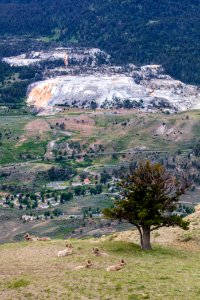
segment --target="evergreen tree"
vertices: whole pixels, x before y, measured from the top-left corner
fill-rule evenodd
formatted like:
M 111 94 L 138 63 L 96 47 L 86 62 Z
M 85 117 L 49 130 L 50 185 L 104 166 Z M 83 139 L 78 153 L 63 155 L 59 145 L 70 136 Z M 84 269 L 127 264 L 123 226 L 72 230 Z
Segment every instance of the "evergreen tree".
M 151 250 L 150 234 L 154 230 L 164 226 L 178 226 L 186 230 L 188 227 L 189 223 L 185 221 L 179 216 L 174 213 L 180 196 L 183 195 L 189 186 L 188 180 L 182 176 L 182 178 L 178 179 L 168 172 L 166 170 L 163 166 L 158 163 L 152 164 L 148 161 L 144 163 L 141 163 L 135 171 L 131 171 L 131 173 L 126 180 L 122 180 L 120 184 L 122 190 L 121 199 L 116 201 L 114 207 L 105 209 L 103 212 L 106 217 L 113 219 L 119 219 L 127 221 L 138 229 L 140 235 L 141 247 L 144 250 Z

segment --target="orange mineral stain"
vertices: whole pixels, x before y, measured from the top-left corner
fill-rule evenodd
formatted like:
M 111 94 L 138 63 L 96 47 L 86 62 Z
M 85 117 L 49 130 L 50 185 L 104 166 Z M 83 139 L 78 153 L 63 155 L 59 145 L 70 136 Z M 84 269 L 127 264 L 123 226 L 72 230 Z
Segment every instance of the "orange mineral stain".
M 52 97 L 53 96 L 52 93 L 53 83 L 48 83 L 48 84 L 36 86 L 36 87 L 32 89 L 30 93 L 28 98 L 28 102 L 32 104 L 36 107 L 46 107 L 48 106 L 48 102 Z

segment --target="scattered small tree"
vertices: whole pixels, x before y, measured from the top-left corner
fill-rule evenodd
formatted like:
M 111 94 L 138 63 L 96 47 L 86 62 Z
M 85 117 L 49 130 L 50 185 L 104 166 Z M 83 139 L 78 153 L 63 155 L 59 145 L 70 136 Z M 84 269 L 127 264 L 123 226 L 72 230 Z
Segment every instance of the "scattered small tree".
M 97 189 L 95 187 L 91 187 L 90 190 L 90 194 L 93 195 L 97 195 Z
M 61 195 L 61 199 L 62 203 L 69 201 L 73 198 L 73 194 L 70 192 L 65 192 L 67 193 L 62 193 Z
M 82 191 L 82 190 L 81 186 L 77 186 L 76 188 L 75 186 L 74 192 L 76 196 L 80 196 Z
M 186 230 L 188 229 L 189 223 L 185 221 L 179 216 L 174 213 L 180 196 L 184 194 L 189 186 L 187 179 L 183 177 L 179 179 L 176 178 L 171 174 L 159 163 L 152 164 L 148 161 L 144 163 L 141 163 L 137 169 L 131 172 L 127 179 L 121 181 L 120 185 L 122 189 L 122 194 L 120 200 L 117 200 L 113 208 L 107 208 L 102 211 L 107 218 L 125 220 L 134 225 L 138 229 L 140 236 L 141 248 L 144 250 L 150 250 L 151 248 L 150 235 L 152 231 L 164 226 L 178 226 Z

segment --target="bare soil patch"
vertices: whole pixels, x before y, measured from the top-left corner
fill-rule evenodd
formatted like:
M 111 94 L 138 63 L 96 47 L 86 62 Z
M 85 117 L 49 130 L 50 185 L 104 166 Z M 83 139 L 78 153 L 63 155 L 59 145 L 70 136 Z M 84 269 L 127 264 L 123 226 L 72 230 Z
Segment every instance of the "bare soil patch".
M 65 131 L 80 131 L 82 137 L 83 136 L 88 136 L 92 135 L 93 132 L 95 127 L 95 121 L 88 116 L 84 114 L 80 115 L 75 115 L 69 116 L 71 115 L 66 115 L 66 117 L 60 118 L 56 118 L 48 121 L 54 126 L 56 126 L 57 123 L 60 124 L 64 123 L 65 129 Z
M 50 129 L 50 127 L 48 123 L 45 119 L 37 119 L 35 120 L 30 122 L 26 124 L 25 129 L 27 137 L 28 136 L 34 136 L 38 134 L 43 134 L 41 133 L 48 132 Z

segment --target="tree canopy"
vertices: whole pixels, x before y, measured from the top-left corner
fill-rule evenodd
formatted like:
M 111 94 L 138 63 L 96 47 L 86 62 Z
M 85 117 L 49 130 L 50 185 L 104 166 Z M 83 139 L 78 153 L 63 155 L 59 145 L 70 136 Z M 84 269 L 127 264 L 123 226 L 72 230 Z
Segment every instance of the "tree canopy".
M 153 164 L 148 161 L 144 163 L 141 163 L 135 171 L 131 171 L 131 173 L 126 180 L 122 180 L 120 184 L 121 188 L 121 198 L 115 202 L 114 208 L 106 208 L 103 212 L 107 218 L 125 220 L 136 227 L 138 230 L 140 235 L 141 247 L 143 250 L 147 250 L 151 249 L 150 236 L 151 231 L 164 226 L 178 226 L 186 230 L 188 229 L 189 223 L 175 213 L 180 196 L 184 194 L 190 185 L 184 176 L 178 179 L 164 168 L 161 164 L 157 163 Z

